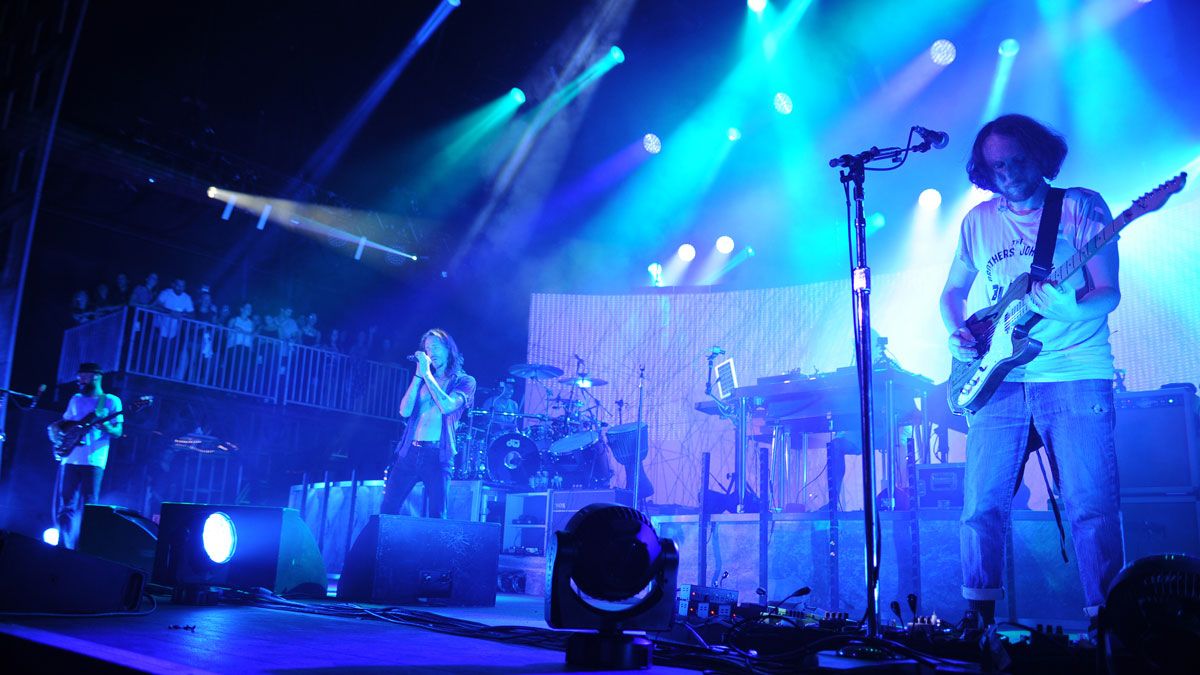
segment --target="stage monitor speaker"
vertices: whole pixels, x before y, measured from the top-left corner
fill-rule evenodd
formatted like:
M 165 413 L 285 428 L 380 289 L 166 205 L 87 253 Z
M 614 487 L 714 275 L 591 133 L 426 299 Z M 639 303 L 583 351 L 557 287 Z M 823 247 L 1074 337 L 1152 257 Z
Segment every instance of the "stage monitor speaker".
M 1120 485 L 1123 495 L 1180 494 L 1194 494 L 1200 486 L 1200 454 L 1197 447 L 1197 397 L 1189 388 L 1181 386 L 1167 386 L 1157 390 L 1119 393 L 1115 397 L 1116 417 L 1115 437 Z
M 395 604 L 414 604 L 422 601 L 445 606 L 495 606 L 501 534 L 500 524 L 387 515 L 373 516 L 351 547 L 338 587 L 338 598 L 343 600 Z
M 326 569 L 312 533 L 295 509 L 236 505 L 214 505 L 164 502 L 161 507 L 158 543 L 152 579 L 156 583 L 177 588 L 210 586 L 239 589 L 266 588 L 277 594 L 325 598 L 327 583 Z M 231 553 L 226 562 L 216 562 L 205 548 L 210 538 L 208 529 L 209 517 L 223 513 L 226 519 L 217 521 L 233 525 L 225 532 L 233 538 L 225 541 Z
M 92 613 L 132 611 L 138 608 L 146 578 L 144 573 L 134 568 L 77 551 L 56 547 L 17 533 L 0 530 L 0 610 L 19 612 L 51 612 Z
M 153 571 L 158 533 L 158 525 L 133 510 L 119 506 L 88 504 L 85 508 L 77 551 L 130 566 L 140 570 L 148 575 Z

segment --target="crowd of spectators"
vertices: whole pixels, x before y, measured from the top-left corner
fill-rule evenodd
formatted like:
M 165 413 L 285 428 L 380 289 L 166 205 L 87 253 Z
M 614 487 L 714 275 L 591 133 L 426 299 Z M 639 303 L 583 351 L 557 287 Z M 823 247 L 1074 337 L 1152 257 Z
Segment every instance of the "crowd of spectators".
M 359 358 L 395 363 L 404 357 L 390 338 L 380 336 L 378 325 L 356 331 L 353 342 L 348 338 L 346 329 L 332 328 L 326 334 L 318 326 L 318 315 L 314 312 L 303 313 L 297 319 L 292 307 L 284 305 L 274 314 L 256 313 L 252 302 L 242 302 L 235 312 L 230 304 L 217 304 L 208 285 L 201 285 L 196 300 L 188 293 L 186 280 L 176 278 L 169 287 L 160 288 L 158 275 L 151 271 L 139 285 L 131 287 L 126 273 L 117 273 L 111 286 L 105 282 L 98 283 L 90 294 L 85 288 L 74 292 L 70 310 L 70 319 L 76 326 L 115 312 L 126 306 L 149 308 L 186 318 L 224 327 L 231 331 L 230 344 L 249 346 L 256 335 L 301 345 L 324 349 Z

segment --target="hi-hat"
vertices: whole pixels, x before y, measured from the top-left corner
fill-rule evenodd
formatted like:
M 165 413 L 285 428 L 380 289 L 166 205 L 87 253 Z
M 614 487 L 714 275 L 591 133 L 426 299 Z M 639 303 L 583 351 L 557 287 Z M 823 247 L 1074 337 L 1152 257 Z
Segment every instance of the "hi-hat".
M 586 377 L 573 377 L 563 378 L 558 381 L 561 383 L 580 388 L 589 388 L 606 385 L 608 382 L 602 379 Z
M 561 376 L 564 371 L 560 368 L 551 365 L 543 364 L 521 363 L 513 365 L 509 368 L 509 373 L 517 377 L 528 379 L 547 379 Z

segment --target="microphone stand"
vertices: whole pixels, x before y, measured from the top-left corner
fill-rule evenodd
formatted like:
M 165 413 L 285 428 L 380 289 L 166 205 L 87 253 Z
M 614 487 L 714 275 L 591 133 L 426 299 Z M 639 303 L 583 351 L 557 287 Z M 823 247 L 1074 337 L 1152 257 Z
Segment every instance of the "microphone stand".
M 932 146 L 928 140 L 915 146 L 911 144 L 914 128 L 910 132 L 907 148 L 873 148 L 854 155 L 845 154 L 829 161 L 830 167 L 840 168 L 840 180 L 847 194 L 848 233 L 853 249 L 851 274 L 852 288 L 852 306 L 856 362 L 860 395 L 861 445 L 863 453 L 862 478 L 864 509 L 866 588 L 866 634 L 868 638 L 878 637 L 877 589 L 879 581 L 879 542 L 875 537 L 877 512 L 874 475 L 872 375 L 873 366 L 871 341 L 870 300 L 871 283 L 866 248 L 867 241 L 864 205 L 864 188 L 866 164 L 876 160 L 892 160 L 894 170 L 904 163 L 909 152 L 925 152 Z M 850 214 L 851 186 L 853 190 L 854 214 Z
M 641 465 L 643 413 L 644 406 L 645 366 L 641 365 L 639 369 L 638 380 L 638 397 L 637 414 L 635 428 L 635 447 L 634 460 L 630 465 L 634 474 L 633 487 L 633 507 L 640 512 L 643 510 L 640 498 L 640 476 L 642 472 Z

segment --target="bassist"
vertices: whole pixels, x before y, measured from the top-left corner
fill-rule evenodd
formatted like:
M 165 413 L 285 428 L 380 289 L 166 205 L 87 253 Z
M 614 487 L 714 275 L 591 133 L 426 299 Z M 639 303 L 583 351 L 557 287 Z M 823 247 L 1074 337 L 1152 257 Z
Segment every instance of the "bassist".
M 1107 318 L 1120 302 L 1117 248 L 1113 242 L 1060 284 L 1033 282 L 1026 298 L 1029 309 L 1043 318 L 1029 332 L 1044 347 L 1031 361 L 1013 369 L 981 408 L 968 414 L 967 463 L 960 537 L 964 596 L 987 624 L 994 620 L 995 601 L 1003 597 L 1004 550 L 1014 496 L 1030 446 L 1036 450 L 1038 436 L 1046 448 L 1070 525 L 1088 615 L 1094 617 L 1108 586 L 1123 564 L 1114 434 L 1113 361 Z M 1024 115 L 1005 115 L 985 125 L 976 137 L 967 169 L 971 182 L 996 196 L 974 208 L 964 217 L 957 250 L 941 298 L 941 315 L 950 334 L 949 349 L 956 360 L 971 361 L 985 348 L 966 326 L 968 312 L 997 302 L 1017 276 L 1030 272 L 1045 200 L 1067 152 L 1066 140 L 1040 123 Z M 1073 187 L 1063 194 L 1061 212 L 1049 214 L 1058 224 L 1053 250 L 1052 266 L 1060 265 L 1113 220 L 1107 205 L 1098 193 Z
M 110 440 L 121 436 L 123 432 L 122 416 L 118 415 L 112 419 L 98 424 L 84 435 L 81 441 L 60 461 L 59 486 L 55 507 L 56 522 L 60 533 L 59 546 L 76 548 L 84 505 L 98 502 L 101 483 L 108 456 Z M 105 393 L 102 388 L 102 370 L 97 363 L 81 363 L 78 370 L 77 382 L 80 392 L 73 395 L 61 420 L 50 425 L 48 432 L 52 440 L 57 444 L 65 431 L 78 422 L 87 422 L 105 417 L 122 410 L 122 402 L 117 396 Z

